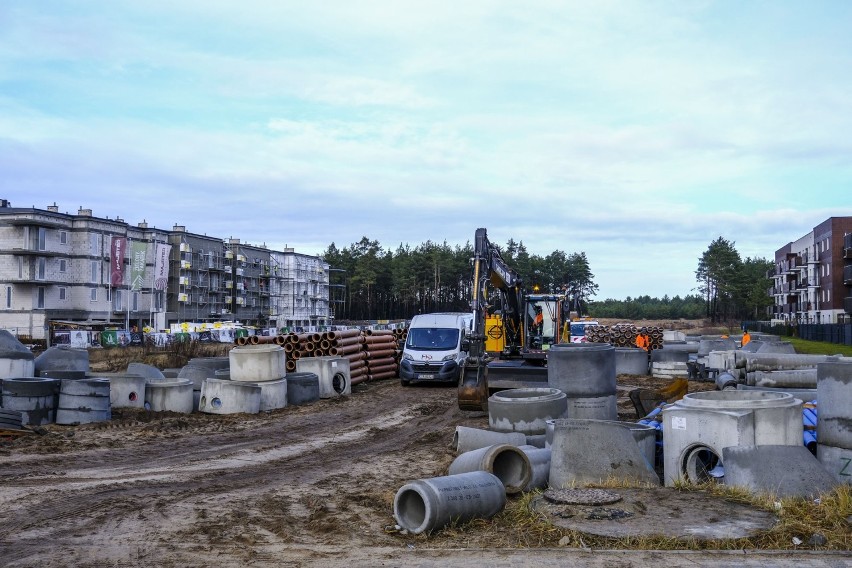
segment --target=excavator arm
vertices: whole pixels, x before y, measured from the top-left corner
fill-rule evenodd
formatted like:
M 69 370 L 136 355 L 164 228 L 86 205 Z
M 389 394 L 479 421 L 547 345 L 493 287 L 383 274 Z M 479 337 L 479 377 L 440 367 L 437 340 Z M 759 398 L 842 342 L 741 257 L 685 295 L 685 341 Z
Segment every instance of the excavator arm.
M 489 360 L 485 348 L 485 321 L 488 308 L 488 293 L 491 288 L 498 290 L 500 294 L 507 350 L 517 353 L 522 347 L 523 315 L 522 311 L 523 295 L 520 276 L 504 262 L 499 250 L 488 241 L 486 229 L 480 227 L 475 233 L 471 307 L 474 317 L 473 329 L 469 337 L 468 357 L 458 386 L 458 404 L 462 410 L 486 410 L 488 398 L 487 364 Z

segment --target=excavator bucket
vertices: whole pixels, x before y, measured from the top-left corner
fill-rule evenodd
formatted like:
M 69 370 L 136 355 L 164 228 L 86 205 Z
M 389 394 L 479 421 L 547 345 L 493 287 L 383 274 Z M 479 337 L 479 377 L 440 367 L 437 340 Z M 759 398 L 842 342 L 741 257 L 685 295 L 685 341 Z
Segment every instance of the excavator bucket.
M 465 367 L 465 368 L 459 383 L 458 390 L 458 405 L 461 410 L 487 411 L 489 394 L 487 377 L 488 373 L 488 368 L 484 365 Z

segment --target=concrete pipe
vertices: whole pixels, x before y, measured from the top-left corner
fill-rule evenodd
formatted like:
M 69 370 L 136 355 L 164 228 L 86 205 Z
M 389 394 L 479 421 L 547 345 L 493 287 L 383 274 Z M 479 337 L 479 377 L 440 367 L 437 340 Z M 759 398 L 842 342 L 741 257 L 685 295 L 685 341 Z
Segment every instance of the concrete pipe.
M 261 392 L 259 411 L 262 412 L 270 411 L 286 407 L 287 403 L 287 379 L 283 378 L 278 380 L 258 382 L 250 382 L 240 383 L 259 387 Z
M 239 347 L 232 348 L 229 352 L 230 370 L 230 378 L 234 381 L 241 381 L 254 382 L 280 379 L 286 375 L 286 354 L 282 346 L 272 345 L 262 345 Z
M 287 405 L 299 405 L 311 403 L 320 400 L 319 378 L 317 374 L 310 372 L 295 372 L 287 375 Z
M 526 435 L 526 444 L 538 448 L 544 448 L 546 444 L 546 434 L 537 434 L 533 435 Z
M 522 388 L 501 391 L 488 398 L 489 426 L 492 430 L 500 432 L 520 432 L 526 435 L 541 434 L 545 433 L 547 419 L 553 419 L 563 417 L 567 409 L 567 396 L 556 388 Z
M 810 368 L 815 368 L 820 363 L 840 361 L 841 360 L 832 356 L 822 355 L 783 354 L 740 353 L 737 357 L 737 367 L 745 367 L 747 372 L 762 371 L 794 370 Z
M 351 365 L 347 359 L 340 357 L 301 358 L 297 365 L 297 371 L 317 374 L 319 384 L 320 398 L 331 398 L 351 394 Z
M 62 379 L 60 387 L 56 415 L 56 423 L 65 425 L 80 424 L 107 421 L 111 419 L 110 393 L 110 384 L 108 379 L 100 379 L 94 378 L 74 380 Z
M 394 519 L 403 529 L 415 534 L 432 531 L 443 527 L 451 522 L 463 523 L 476 518 L 489 518 L 498 513 L 505 505 L 507 499 L 505 489 L 499 479 L 493 474 L 483 471 L 417 480 L 407 483 L 398 490 L 394 499 Z
M 478 471 L 486 471 L 498 477 L 503 485 L 507 494 L 513 494 L 521 492 L 529 483 L 532 477 L 532 469 L 528 457 L 516 446 L 505 444 L 499 444 L 465 452 L 456 457 L 449 467 L 448 474 L 453 475 Z
M 551 448 L 542 448 L 532 445 L 525 445 L 518 448 L 526 455 L 531 467 L 531 478 L 529 482 L 522 490 L 526 492 L 547 487 L 549 478 L 551 459 Z
M 145 409 L 158 412 L 165 411 L 184 413 L 191 413 L 195 409 L 193 392 L 194 388 L 193 382 L 185 379 L 176 379 L 174 380 L 147 380 L 145 392 Z
M 717 390 L 729 390 L 733 389 L 736 390 L 739 383 L 737 379 L 734 376 L 734 375 L 728 372 L 722 372 L 717 375 L 715 381 L 716 386 Z
M 285 369 L 286 373 L 290 373 L 291 372 L 296 371 L 297 365 L 297 361 L 294 359 L 288 359 L 285 364 Z
M 239 413 L 256 414 L 260 411 L 261 401 L 261 388 L 255 384 L 246 382 L 226 381 L 208 378 L 203 383 L 198 408 L 200 412 L 212 414 L 235 414 Z
M 615 349 L 616 375 L 648 375 L 648 353 L 643 349 L 627 347 L 620 347 Z
M 176 378 L 189 380 L 193 382 L 195 390 L 200 390 L 204 381 L 208 378 L 216 378 L 216 369 L 213 369 L 205 365 L 198 365 L 190 363 L 182 367 Z
M 818 364 L 817 369 L 817 398 L 819 406 L 818 411 L 817 437 L 820 444 L 852 450 L 852 363 L 829 362 Z M 849 474 L 852 474 L 852 466 L 850 466 Z
M 686 350 L 664 349 L 656 349 L 651 352 L 650 359 L 652 363 L 684 363 L 688 362 L 690 353 Z
M 336 339 L 330 340 L 331 347 L 344 347 L 352 345 L 360 345 L 360 337 L 347 337 L 349 338 Z
M 127 375 L 136 375 L 141 376 L 147 379 L 158 379 L 162 380 L 166 377 L 161 370 L 154 366 L 141 363 L 129 363 L 127 367 Z
M 790 387 L 790 388 L 813 389 L 817 388 L 817 368 L 812 369 L 804 369 L 773 371 L 755 371 L 747 373 L 747 384 L 750 386 L 757 386 L 779 388 Z
M 637 443 L 630 430 L 613 421 L 584 420 L 566 420 L 555 421 L 553 439 L 551 447 L 551 465 L 549 479 L 550 486 L 558 489 L 588 484 L 595 484 L 611 480 L 619 482 L 659 485 L 659 479 Z
M 55 422 L 57 398 L 60 386 L 60 381 L 55 379 L 36 377 L 23 377 L 19 378 L 3 378 L 0 382 L 1 386 L 0 393 L 1 407 L 6 410 L 13 410 L 21 413 L 21 422 L 25 425 L 43 425 Z
M 583 398 L 616 395 L 616 381 L 615 348 L 609 344 L 591 343 L 554 344 L 549 351 L 547 367 L 548 387 L 561 390 L 570 398 Z
M 368 359 L 374 359 L 393 358 L 395 354 L 396 350 L 394 349 L 388 349 L 386 350 L 370 350 L 366 351 Z
M 462 426 L 457 426 L 453 437 L 452 446 L 458 453 L 464 453 L 481 448 L 498 444 L 508 444 L 516 446 L 526 445 L 526 436 L 519 432 L 498 432 Z
M 246 336 L 239 336 L 235 338 L 235 345 L 238 346 L 245 346 L 249 344 L 249 338 Z

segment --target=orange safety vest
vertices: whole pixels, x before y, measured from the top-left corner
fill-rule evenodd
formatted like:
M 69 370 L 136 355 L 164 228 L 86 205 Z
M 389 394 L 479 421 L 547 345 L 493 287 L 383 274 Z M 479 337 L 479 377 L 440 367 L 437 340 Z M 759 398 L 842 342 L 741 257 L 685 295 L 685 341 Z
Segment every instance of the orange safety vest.
M 742 346 L 744 346 L 750 342 L 751 338 L 750 339 L 750 334 L 747 332 L 746 331 L 743 335 L 742 342 Z
M 543 322 L 543 314 L 540 313 L 536 315 L 534 319 L 534 324 L 537 325 L 542 324 Z
M 649 347 L 649 339 L 647 335 L 639 333 L 636 338 L 636 346 L 642 349 L 647 351 Z

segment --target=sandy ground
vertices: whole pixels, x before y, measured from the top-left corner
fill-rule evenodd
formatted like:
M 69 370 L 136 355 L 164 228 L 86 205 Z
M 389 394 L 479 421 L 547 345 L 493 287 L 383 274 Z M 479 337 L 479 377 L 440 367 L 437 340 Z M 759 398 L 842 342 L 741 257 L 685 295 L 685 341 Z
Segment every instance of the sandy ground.
M 664 560 L 675 567 L 711 562 L 715 565 L 847 566 L 844 555 L 748 553 L 674 553 L 492 548 L 476 527 L 449 539 L 416 538 L 393 531 L 392 502 L 396 490 L 408 480 L 443 475 L 454 456 L 449 446 L 456 424 L 487 428 L 487 414 L 459 411 L 454 388 L 422 387 L 405 388 L 391 380 L 355 386 L 353 396 L 257 415 L 185 415 L 116 410 L 112 422 L 73 427 L 50 425 L 44 435 L 30 435 L 0 444 L 0 566 L 448 566 L 553 566 L 570 564 L 596 566 L 643 566 Z M 627 416 L 634 418 L 627 403 L 621 406 Z

